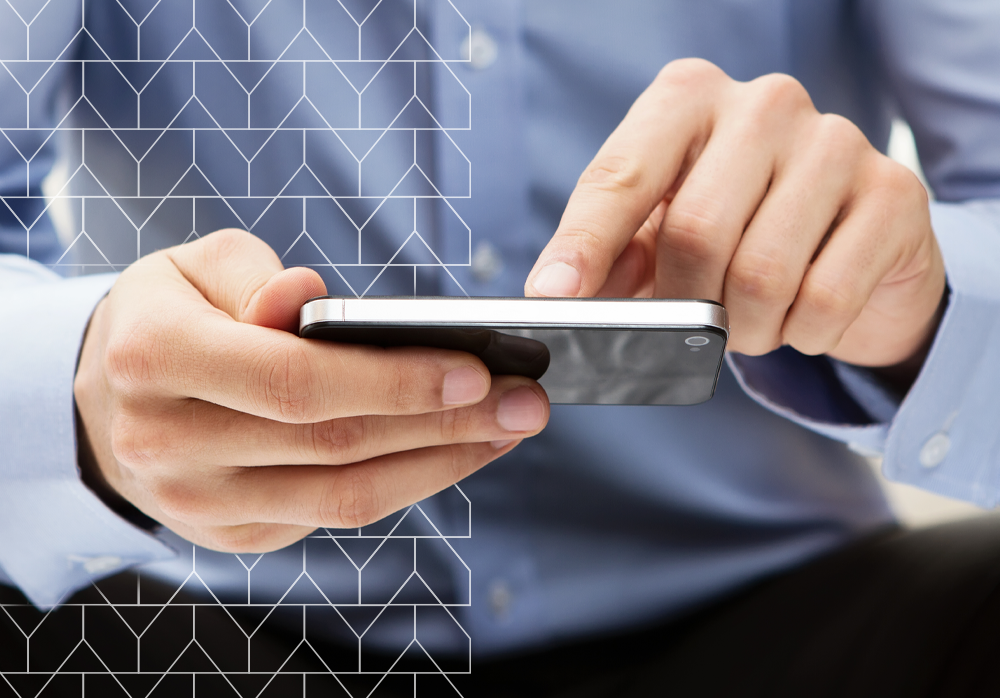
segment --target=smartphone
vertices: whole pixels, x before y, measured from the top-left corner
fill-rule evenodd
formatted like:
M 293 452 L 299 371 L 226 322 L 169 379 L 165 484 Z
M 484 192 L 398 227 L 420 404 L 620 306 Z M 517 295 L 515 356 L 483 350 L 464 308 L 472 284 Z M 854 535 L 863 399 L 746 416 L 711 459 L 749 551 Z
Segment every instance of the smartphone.
M 538 380 L 554 404 L 689 405 L 704 402 L 714 394 L 729 332 L 728 317 L 723 305 L 707 300 L 403 297 L 321 297 L 305 302 L 300 313 L 300 337 L 387 347 L 420 346 L 459 350 L 477 355 L 494 375 L 519 374 Z

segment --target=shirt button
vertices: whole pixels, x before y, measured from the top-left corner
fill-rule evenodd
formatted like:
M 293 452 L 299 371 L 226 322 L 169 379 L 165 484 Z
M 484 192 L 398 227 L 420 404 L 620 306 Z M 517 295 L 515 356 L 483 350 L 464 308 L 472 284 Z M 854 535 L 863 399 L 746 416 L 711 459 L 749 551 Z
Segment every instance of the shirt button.
M 464 39 L 460 48 L 460 56 L 469 59 L 471 68 L 478 70 L 483 70 L 493 65 L 497 58 L 498 52 L 498 45 L 491 35 L 483 29 L 472 29 L 468 36 Z
M 496 619 L 502 620 L 507 617 L 512 599 L 512 592 L 508 584 L 505 580 L 499 579 L 494 581 L 489 585 L 488 598 L 491 611 Z
M 489 282 L 493 280 L 499 275 L 503 268 L 503 261 L 499 252 L 493 245 L 486 241 L 482 241 L 477 244 L 473 252 L 471 263 L 471 271 L 476 280 L 483 283 Z
M 945 432 L 938 432 L 931 436 L 924 444 L 919 454 L 919 459 L 920 463 L 923 467 L 928 469 L 936 467 L 942 463 L 947 455 L 950 448 L 950 438 Z

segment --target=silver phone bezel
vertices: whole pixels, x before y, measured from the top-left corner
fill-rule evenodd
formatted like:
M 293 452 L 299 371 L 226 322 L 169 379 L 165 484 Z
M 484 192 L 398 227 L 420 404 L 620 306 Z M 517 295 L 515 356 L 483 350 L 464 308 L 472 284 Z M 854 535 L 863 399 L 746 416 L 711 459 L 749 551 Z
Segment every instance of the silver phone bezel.
M 704 300 L 641 299 L 461 298 L 451 297 L 383 297 L 353 298 L 323 297 L 307 301 L 300 310 L 300 333 L 310 326 L 319 323 L 342 323 L 348 325 L 462 326 L 467 327 L 635 329 L 713 329 L 729 336 L 728 314 L 722 305 Z

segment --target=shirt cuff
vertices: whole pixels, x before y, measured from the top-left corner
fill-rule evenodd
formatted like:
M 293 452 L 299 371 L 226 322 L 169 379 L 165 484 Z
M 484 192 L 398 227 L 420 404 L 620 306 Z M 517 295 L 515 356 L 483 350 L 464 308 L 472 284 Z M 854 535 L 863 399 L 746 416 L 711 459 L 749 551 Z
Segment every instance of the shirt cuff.
M 759 404 L 807 428 L 842 442 L 863 455 L 882 455 L 885 477 L 990 508 L 1000 503 L 1000 372 L 996 357 L 1000 344 L 1000 202 L 931 203 L 932 223 L 944 257 L 951 295 L 938 332 L 921 372 L 898 408 L 895 399 L 866 371 L 821 357 L 807 357 L 786 347 L 760 358 L 729 354 L 727 359 L 743 389 Z
M 991 508 L 1000 502 L 1000 377 L 1000 362 L 996 361 L 1000 345 L 1000 309 L 1000 202 L 978 202 L 962 204 L 932 203 L 931 210 L 934 229 L 943 254 L 952 295 L 933 346 L 918 379 L 911 388 L 891 426 L 885 446 L 884 473 L 892 479 Z
M 0 277 L 9 282 L 16 272 L 24 284 L 0 283 L 0 326 L 7 329 L 0 348 L 0 435 L 6 454 L 0 461 L 0 567 L 37 607 L 49 608 L 94 580 L 133 565 L 173 557 L 173 551 L 152 536 L 115 515 L 81 482 L 77 465 L 73 389 L 79 347 L 93 309 L 114 283 L 116 275 L 102 274 L 61 281 L 42 267 L 25 270 L 23 261 L 0 260 Z

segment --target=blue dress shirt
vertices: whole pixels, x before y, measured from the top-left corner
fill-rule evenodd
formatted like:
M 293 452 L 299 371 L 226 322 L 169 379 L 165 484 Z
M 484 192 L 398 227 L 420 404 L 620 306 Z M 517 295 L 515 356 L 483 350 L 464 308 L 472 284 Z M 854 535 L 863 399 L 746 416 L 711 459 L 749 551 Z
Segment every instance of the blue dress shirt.
M 356 597 L 358 576 L 371 603 L 385 603 L 417 548 L 389 542 L 360 573 L 321 536 L 257 559 L 198 550 L 167 531 L 152 535 L 118 518 L 81 484 L 76 468 L 72 383 L 81 338 L 92 309 L 115 280 L 114 273 L 61 278 L 49 270 L 119 271 L 139 255 L 224 226 L 249 227 L 293 263 L 314 263 L 316 253 L 297 246 L 303 229 L 324 236 L 329 265 L 319 267 L 332 293 L 521 295 L 524 278 L 551 234 L 580 171 L 662 66 L 676 57 L 703 56 L 741 81 L 771 72 L 791 73 L 804 83 L 820 110 L 845 114 L 883 149 L 894 115 L 910 122 L 933 193 L 932 220 L 945 257 L 951 296 L 941 329 L 920 377 L 898 407 L 862 370 L 784 349 L 762 358 L 731 357 L 713 401 L 694 407 L 554 407 L 548 429 L 500 460 L 410 511 L 403 522 L 426 547 L 422 577 L 437 596 L 456 602 L 455 616 L 483 655 L 525 648 L 662 619 L 822 553 L 892 520 L 862 453 L 884 453 L 884 472 L 894 479 L 990 507 L 1000 501 L 1000 363 L 994 359 L 1000 336 L 1000 3 L 945 0 L 618 0 L 387 2 L 383 22 L 339 35 L 331 4 L 274 0 L 249 28 L 259 2 L 162 2 L 143 20 L 149 2 L 91 2 L 51 0 L 33 21 L 0 2 L 0 58 L 14 67 L 0 73 L 0 354 L 0 563 L 5 577 L 43 607 L 97 578 L 135 564 L 179 583 L 195 567 L 215 598 L 276 604 L 309 559 L 310 577 L 330 599 Z M 305 45 L 280 53 L 305 25 L 326 52 L 382 56 L 416 20 L 428 42 L 414 49 L 456 59 L 471 48 L 473 61 L 409 72 L 389 66 L 373 78 L 359 106 L 345 76 Z M 397 111 L 400 92 L 419 95 L 439 127 L 407 141 L 389 132 L 361 165 L 334 130 Z M 94 242 L 63 253 L 39 190 L 57 155 L 74 174 L 85 161 L 94 178 L 73 176 L 66 191 L 96 198 L 75 200 L 74 221 Z M 399 167 L 416 159 L 438 194 L 408 209 L 391 203 L 376 211 L 337 210 L 334 199 L 358 191 L 384 197 Z M 465 651 L 465 636 L 446 616 L 428 618 L 420 641 L 433 652 Z M 423 231 L 437 262 L 411 250 L 413 268 L 377 270 L 413 229 Z M 390 645 L 416 620 L 386 615 L 367 636 L 373 647 Z M 155 73 L 136 58 L 163 59 L 187 35 L 184 53 Z M 441 542 L 440 527 L 467 527 L 471 501 L 473 535 Z M 371 217 L 363 235 L 337 233 L 362 214 Z M 17 63 L 27 57 L 53 63 L 34 70 Z M 283 125 L 286 129 L 266 141 L 254 134 Z M 277 197 L 266 208 L 252 197 Z

